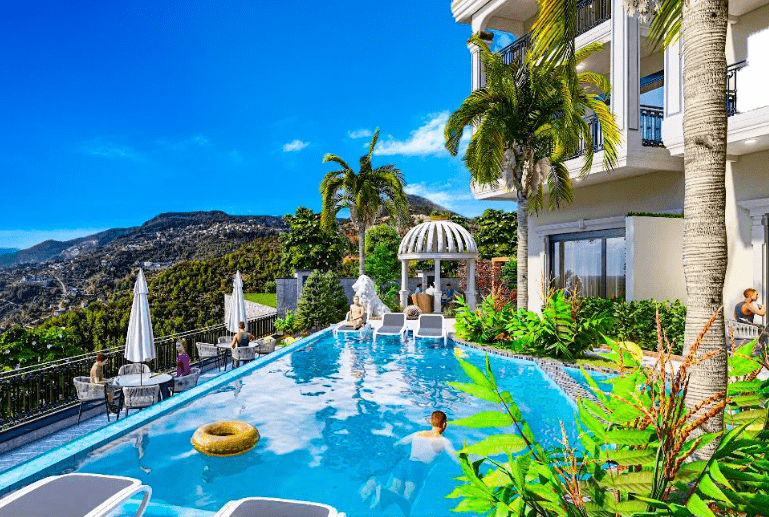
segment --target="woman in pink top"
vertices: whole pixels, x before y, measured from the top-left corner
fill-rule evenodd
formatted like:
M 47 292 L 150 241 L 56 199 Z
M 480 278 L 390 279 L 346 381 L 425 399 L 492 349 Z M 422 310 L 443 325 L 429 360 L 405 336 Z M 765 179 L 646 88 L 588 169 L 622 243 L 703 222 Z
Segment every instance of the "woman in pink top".
M 184 376 L 190 374 L 190 359 L 186 349 L 187 348 L 185 339 L 176 342 L 176 346 L 178 355 L 176 364 L 177 368 L 177 376 Z

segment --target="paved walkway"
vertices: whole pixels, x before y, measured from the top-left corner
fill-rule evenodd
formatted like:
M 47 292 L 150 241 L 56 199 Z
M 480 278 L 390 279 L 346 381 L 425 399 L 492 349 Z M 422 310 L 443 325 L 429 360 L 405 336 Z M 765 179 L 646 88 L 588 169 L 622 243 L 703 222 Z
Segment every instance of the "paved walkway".
M 93 431 L 100 429 L 109 423 L 104 413 L 99 413 L 87 420 L 82 420 L 79 424 L 63 429 L 45 437 L 0 455 L 0 472 L 4 471 L 56 448 Z M 204 382 L 217 376 L 222 372 L 214 368 L 201 373 L 198 383 Z M 116 421 L 112 417 L 112 422 Z

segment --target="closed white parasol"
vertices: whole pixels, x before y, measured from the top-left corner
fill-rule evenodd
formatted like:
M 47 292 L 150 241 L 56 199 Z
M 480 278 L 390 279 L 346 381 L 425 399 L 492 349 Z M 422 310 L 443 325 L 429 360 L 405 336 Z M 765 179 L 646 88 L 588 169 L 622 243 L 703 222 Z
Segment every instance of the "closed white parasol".
M 233 283 L 233 290 L 226 316 L 225 326 L 230 332 L 237 333 L 239 329 L 239 322 L 246 322 L 247 320 L 245 301 L 243 294 L 243 286 L 242 277 L 237 270 Z
M 148 292 L 147 284 L 142 269 L 139 269 L 134 289 L 134 295 L 126 341 L 125 357 L 129 362 L 140 363 L 156 358 L 156 352 L 149 305 L 147 296 Z

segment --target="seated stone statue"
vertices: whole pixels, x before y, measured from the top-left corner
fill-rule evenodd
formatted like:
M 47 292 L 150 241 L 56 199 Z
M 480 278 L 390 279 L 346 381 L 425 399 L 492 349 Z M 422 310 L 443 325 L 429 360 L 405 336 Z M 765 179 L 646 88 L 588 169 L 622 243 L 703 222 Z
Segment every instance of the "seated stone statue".
M 348 318 L 346 322 L 346 326 L 350 326 L 356 329 L 360 329 L 364 325 L 365 321 L 365 311 L 364 307 L 360 305 L 360 298 L 356 295 L 353 299 L 353 304 L 350 306 L 350 310 L 348 314 Z

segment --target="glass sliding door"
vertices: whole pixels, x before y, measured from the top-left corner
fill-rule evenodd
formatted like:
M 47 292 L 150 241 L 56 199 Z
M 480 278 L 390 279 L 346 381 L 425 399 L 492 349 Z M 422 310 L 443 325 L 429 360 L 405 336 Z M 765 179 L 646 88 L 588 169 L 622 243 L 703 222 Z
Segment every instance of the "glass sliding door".
M 549 255 L 551 268 L 550 275 L 553 287 L 566 290 L 570 294 L 574 294 L 581 297 L 598 296 L 613 298 L 625 298 L 625 242 L 624 229 L 613 230 L 557 235 L 551 236 Z

